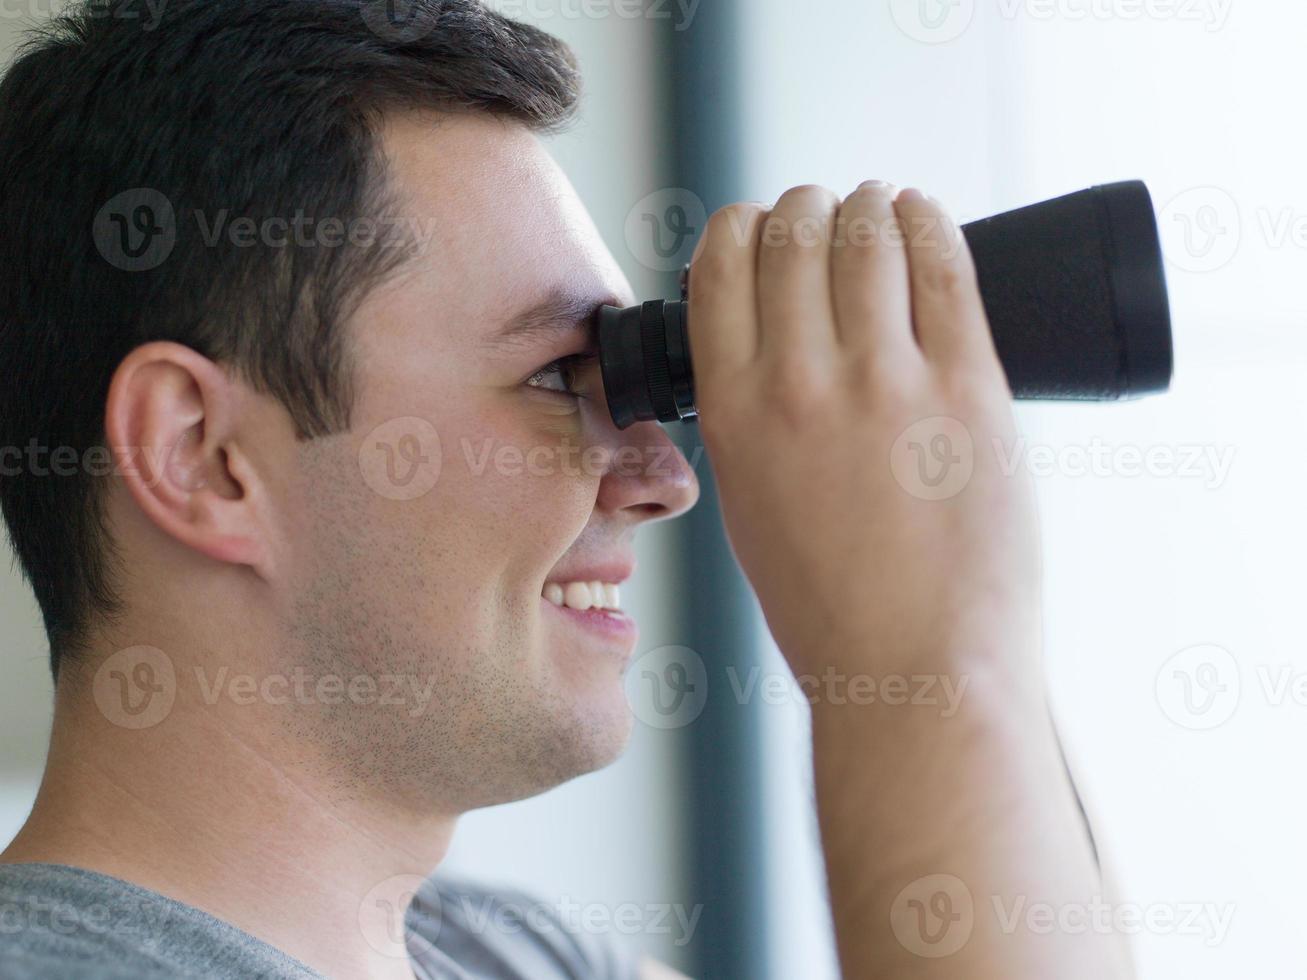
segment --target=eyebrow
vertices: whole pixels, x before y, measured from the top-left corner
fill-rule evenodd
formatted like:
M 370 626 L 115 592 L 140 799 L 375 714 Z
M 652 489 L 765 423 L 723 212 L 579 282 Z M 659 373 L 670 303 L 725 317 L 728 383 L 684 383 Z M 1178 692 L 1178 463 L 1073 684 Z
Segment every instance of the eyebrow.
M 618 298 L 608 293 L 577 289 L 564 286 L 551 289 L 545 297 L 528 308 L 513 315 L 505 325 L 491 335 L 485 343 L 490 347 L 510 350 L 541 345 L 580 330 L 595 332 L 594 318 L 602 305 L 623 306 Z

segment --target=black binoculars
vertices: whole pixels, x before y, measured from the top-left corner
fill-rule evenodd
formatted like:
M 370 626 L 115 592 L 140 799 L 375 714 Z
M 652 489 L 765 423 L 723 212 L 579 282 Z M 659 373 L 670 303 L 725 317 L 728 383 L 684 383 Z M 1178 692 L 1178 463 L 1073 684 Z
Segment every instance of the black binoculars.
M 1168 297 L 1156 220 L 1149 192 L 1141 181 L 1102 185 L 961 226 L 974 262 L 988 322 L 1013 396 L 1020 399 L 1118 400 L 1166 390 L 1173 374 L 1173 352 Z M 599 356 L 607 400 L 614 423 L 622 430 L 641 420 L 675 421 L 693 418 L 697 414 L 688 330 L 688 266 L 682 272 L 680 301 L 652 301 L 624 309 L 604 305 L 598 317 Z

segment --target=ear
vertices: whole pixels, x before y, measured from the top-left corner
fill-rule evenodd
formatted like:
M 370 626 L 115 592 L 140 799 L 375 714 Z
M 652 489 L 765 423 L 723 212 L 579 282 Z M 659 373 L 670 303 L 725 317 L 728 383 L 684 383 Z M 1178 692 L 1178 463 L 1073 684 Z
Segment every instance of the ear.
M 217 561 L 246 565 L 266 575 L 271 556 L 266 490 L 242 441 L 254 436 L 241 428 L 248 396 L 244 385 L 212 361 L 184 345 L 168 342 L 151 342 L 135 349 L 120 364 L 112 379 L 106 403 L 105 433 L 116 468 L 135 502 L 154 524 L 175 540 Z

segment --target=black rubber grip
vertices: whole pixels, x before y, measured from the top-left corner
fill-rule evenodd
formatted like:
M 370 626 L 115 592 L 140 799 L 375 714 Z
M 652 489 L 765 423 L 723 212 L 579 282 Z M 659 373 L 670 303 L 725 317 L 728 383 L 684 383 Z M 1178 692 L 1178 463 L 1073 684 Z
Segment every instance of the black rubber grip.
M 962 226 L 976 264 L 980 288 L 996 346 L 1015 398 L 1116 400 L 1166 388 L 1172 373 L 1171 332 L 1166 287 L 1151 200 L 1142 182 L 1101 186 Z

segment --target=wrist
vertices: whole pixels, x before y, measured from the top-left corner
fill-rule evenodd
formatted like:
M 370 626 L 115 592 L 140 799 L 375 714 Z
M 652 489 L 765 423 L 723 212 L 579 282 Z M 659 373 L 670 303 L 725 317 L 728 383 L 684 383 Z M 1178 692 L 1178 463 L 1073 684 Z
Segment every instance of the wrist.
M 950 649 L 895 659 L 868 657 L 819 665 L 814 661 L 794 673 L 811 706 L 815 739 L 822 731 L 838 732 L 852 744 L 879 746 L 906 736 L 921 745 L 990 736 L 997 732 L 1024 739 L 1046 737 L 1055 743 L 1042 666 L 1034 650 Z

